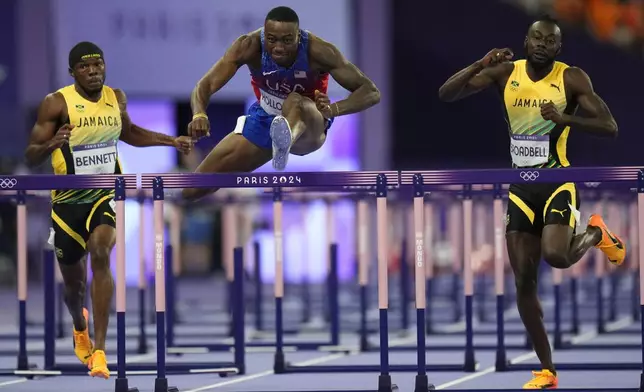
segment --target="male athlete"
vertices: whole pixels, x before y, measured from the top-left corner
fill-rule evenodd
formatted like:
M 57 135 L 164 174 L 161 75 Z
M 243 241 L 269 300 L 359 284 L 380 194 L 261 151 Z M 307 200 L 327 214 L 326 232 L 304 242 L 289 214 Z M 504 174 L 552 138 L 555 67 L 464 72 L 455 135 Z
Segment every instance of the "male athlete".
M 513 53 L 508 49 L 494 49 L 481 59 L 453 76 L 439 89 L 442 101 L 453 102 L 493 86 L 502 94 L 509 127 L 511 156 L 514 168 L 558 168 L 570 166 L 566 154 L 566 144 L 571 127 L 603 137 L 616 138 L 618 127 L 606 104 L 595 92 L 587 74 L 579 68 L 555 61 L 562 48 L 561 32 L 555 20 L 544 16 L 530 26 L 524 42 L 526 59 L 512 62 Z M 624 242 L 609 230 L 599 215 L 592 215 L 584 233 L 574 235 L 578 219 L 579 195 L 574 183 L 554 184 L 523 184 L 511 184 L 506 222 L 506 238 L 509 257 L 515 276 L 518 309 L 543 369 L 534 373 L 534 378 L 524 385 L 523 389 L 548 389 L 557 387 L 558 381 L 545 328 L 542 321 L 543 315 L 537 296 L 537 269 L 541 258 L 555 268 L 568 268 L 579 260 L 585 252 L 593 246 L 601 249 L 611 263 L 619 265 L 624 261 L 626 248 Z M 579 106 L 590 115 L 586 118 L 574 115 Z
M 122 173 L 117 150 L 118 140 L 137 147 L 156 146 L 173 146 L 184 153 L 190 151 L 193 141 L 187 137 L 176 138 L 142 129 L 132 123 L 127 112 L 126 96 L 122 91 L 105 86 L 105 65 L 103 53 L 99 47 L 89 42 L 80 42 L 69 52 L 69 71 L 75 83 L 46 96 L 39 108 L 37 117 L 25 155 L 29 166 L 39 165 L 51 155 L 54 172 L 61 175 L 118 174 Z M 113 289 L 113 280 L 109 263 L 110 254 L 115 244 L 115 229 L 114 192 L 109 190 L 65 190 L 52 191 L 53 244 L 65 284 L 65 301 L 73 320 L 74 352 L 81 362 L 88 365 L 92 377 L 110 378 L 105 355 L 105 340 Z M 87 326 L 88 313 L 84 306 L 87 274 L 85 255 L 90 254 L 93 276 L 91 287 L 95 345 L 91 342 Z
M 363 111 L 379 102 L 380 94 L 374 83 L 354 65 L 348 61 L 334 45 L 299 27 L 299 18 L 295 11 L 287 7 L 276 7 L 267 14 L 263 28 L 239 37 L 226 52 L 202 78 L 193 90 L 191 101 L 193 119 L 188 127 L 189 134 L 196 139 L 208 135 L 210 130 L 206 109 L 210 97 L 224 86 L 243 65 L 248 66 L 251 76 L 251 83 L 258 101 L 251 106 L 247 115 L 239 118 L 235 130 L 224 138 L 199 165 L 195 172 L 252 172 L 273 158 L 273 167 L 279 171 L 285 168 L 289 154 L 306 155 L 317 150 L 324 144 L 327 131 L 335 117 Z M 343 87 L 352 93 L 345 99 L 331 104 L 326 94 L 329 74 Z M 187 199 L 198 199 L 213 190 L 204 189 L 184 189 L 183 196 Z

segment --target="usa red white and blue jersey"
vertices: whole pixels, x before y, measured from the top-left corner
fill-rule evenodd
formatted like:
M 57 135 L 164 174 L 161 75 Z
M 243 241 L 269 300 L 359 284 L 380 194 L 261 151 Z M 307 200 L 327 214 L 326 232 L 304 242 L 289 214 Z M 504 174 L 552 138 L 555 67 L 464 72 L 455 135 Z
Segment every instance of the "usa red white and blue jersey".
M 265 49 L 265 40 L 264 29 L 261 28 L 261 69 L 250 69 L 251 83 L 261 108 L 268 114 L 273 116 L 280 115 L 282 111 L 283 102 L 290 93 L 295 92 L 313 100 L 316 90 L 326 94 L 328 86 L 329 74 L 311 70 L 308 55 L 309 35 L 307 31 L 301 30 L 296 59 L 290 68 L 281 67 L 274 62 L 271 56 Z

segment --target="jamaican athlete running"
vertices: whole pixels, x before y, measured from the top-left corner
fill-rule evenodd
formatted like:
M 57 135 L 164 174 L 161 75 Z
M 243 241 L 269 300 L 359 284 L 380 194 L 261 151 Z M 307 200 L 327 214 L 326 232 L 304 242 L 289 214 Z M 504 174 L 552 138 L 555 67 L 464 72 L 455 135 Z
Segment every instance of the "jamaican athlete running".
M 514 54 L 508 49 L 493 49 L 485 57 L 454 75 L 441 87 L 439 94 L 443 101 L 452 102 L 494 86 L 502 93 L 510 134 L 510 153 L 514 168 L 558 168 L 570 166 L 565 151 L 571 127 L 605 137 L 617 137 L 617 125 L 604 101 L 595 93 L 588 75 L 579 68 L 570 66 L 555 60 L 562 48 L 561 32 L 555 20 L 545 16 L 531 25 L 525 39 L 526 59 L 510 62 Z M 579 196 L 574 183 L 559 184 L 515 184 L 510 186 L 506 226 L 506 241 L 517 289 L 517 303 L 521 318 L 532 341 L 542 369 L 534 372 L 534 378 L 524 385 L 524 389 L 543 389 L 556 388 L 558 383 L 547 334 L 543 324 L 543 313 L 537 297 L 537 270 L 541 257 L 555 268 L 568 268 L 579 260 L 587 250 L 594 246 L 602 250 L 610 262 L 619 265 L 624 261 L 626 248 L 624 242 L 611 233 L 599 215 L 592 215 L 584 233 L 574 235 L 579 218 Z M 574 115 L 579 106 L 591 115 L 585 118 Z
M 190 151 L 193 141 L 187 137 L 175 138 L 143 129 L 131 123 L 126 107 L 126 98 L 123 91 L 105 86 L 105 65 L 102 50 L 92 43 L 83 41 L 70 50 L 69 57 L 69 69 L 75 83 L 46 96 L 40 106 L 25 155 L 30 166 L 40 165 L 50 154 L 55 175 L 122 174 L 117 149 L 118 139 L 136 147 L 155 146 L 173 146 L 184 153 Z M 52 191 L 52 203 L 53 243 L 65 284 L 65 301 L 73 320 L 74 351 L 81 362 L 88 365 L 92 377 L 110 378 L 105 355 L 105 340 L 113 288 L 113 280 L 109 264 L 110 254 L 115 243 L 115 214 L 113 200 L 114 192 L 107 190 L 63 190 Z M 93 308 L 95 345 L 91 342 L 87 326 L 88 312 L 83 307 L 86 288 L 86 253 L 91 255 L 91 264 L 93 275 L 91 290 Z

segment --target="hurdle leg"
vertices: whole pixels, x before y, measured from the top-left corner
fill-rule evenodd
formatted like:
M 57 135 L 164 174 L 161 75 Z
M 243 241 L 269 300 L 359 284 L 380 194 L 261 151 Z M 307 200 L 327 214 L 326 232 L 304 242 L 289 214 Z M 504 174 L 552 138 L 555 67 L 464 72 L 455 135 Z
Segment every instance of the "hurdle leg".
M 43 251 L 43 260 L 44 304 L 44 370 L 52 370 L 55 366 L 55 296 L 53 295 L 55 292 L 55 265 L 56 261 L 53 250 L 47 249 Z
M 237 244 L 237 216 L 236 205 L 225 205 L 222 209 L 222 227 L 226 229 L 222 231 L 222 255 L 223 267 L 226 275 L 227 295 L 227 301 L 226 301 L 229 318 L 229 324 L 228 337 L 234 336 L 234 326 L 232 314 L 232 308 L 234 292 L 234 283 L 233 279 L 234 269 L 233 263 L 234 249 Z
M 284 253 L 283 244 L 283 228 L 282 224 L 283 216 L 283 209 L 281 188 L 274 188 L 273 193 L 274 244 L 275 258 L 274 294 L 275 304 L 275 331 L 276 341 L 274 359 L 274 373 L 281 374 L 285 372 L 286 364 L 284 355 L 283 340 L 284 331 L 283 330 L 283 307 L 284 284 L 283 257 Z
M 146 220 L 145 207 L 145 196 L 142 191 L 138 198 L 139 212 L 139 268 L 138 291 L 139 317 L 139 327 L 138 354 L 144 354 L 148 352 L 146 329 L 146 290 L 146 277 L 147 273 L 146 262 L 146 239 L 145 224 Z
M 359 332 L 360 338 L 359 345 L 361 351 L 369 351 L 367 314 L 368 302 L 368 282 L 369 268 L 368 261 L 370 256 L 368 252 L 368 238 L 369 234 L 368 215 L 368 205 L 366 200 L 360 199 L 357 203 L 357 213 L 358 231 L 357 235 L 358 241 L 358 278 L 360 302 L 360 328 Z
M 311 308 L 312 310 L 309 274 L 310 276 L 308 250 L 307 246 L 308 244 L 307 223 L 307 210 L 308 206 L 305 200 L 303 200 L 300 206 L 300 212 L 302 216 L 301 223 L 302 221 L 303 247 L 303 267 L 301 283 L 302 313 L 301 322 L 305 324 L 311 322 L 312 316 Z
M 125 224 L 125 180 L 122 178 L 117 178 L 115 182 L 115 194 L 116 234 L 116 305 L 117 327 L 117 378 L 115 382 L 115 392 L 138 392 L 138 388 L 129 388 L 128 381 L 126 374 L 126 321 L 125 317 L 126 307 L 126 281 Z
M 338 346 L 340 343 L 340 321 L 339 298 L 339 288 L 337 243 L 335 236 L 335 223 L 334 204 L 332 199 L 327 199 L 327 237 L 329 253 L 327 269 L 327 302 L 327 311 L 326 315 L 330 325 L 330 346 Z
M 432 317 L 432 302 L 433 292 L 432 288 L 434 268 L 433 259 L 433 223 L 434 219 L 431 201 L 429 201 L 425 204 L 424 229 L 425 242 L 424 247 L 425 272 L 426 286 L 426 302 L 425 325 L 426 334 L 431 334 L 433 330 Z
M 505 301 L 505 257 L 503 213 L 502 188 L 500 184 L 494 184 L 494 191 L 493 212 L 494 244 L 494 282 L 496 297 L 497 346 L 495 358 L 495 367 L 496 371 L 503 371 L 507 369 L 507 359 L 505 345 L 504 319 Z
M 56 334 L 58 339 L 64 338 L 66 334 L 64 326 L 64 315 L 66 307 L 64 299 L 65 286 L 63 280 L 62 274 L 58 265 L 55 269 L 56 286 L 57 312 L 56 322 L 57 328 L 57 332 Z
M 166 312 L 165 293 L 166 289 L 165 262 L 164 247 L 165 243 L 164 232 L 164 219 L 163 212 L 164 194 L 163 181 L 161 177 L 156 177 L 153 182 L 153 206 L 154 222 L 155 244 L 155 299 L 157 339 L 157 370 L 154 388 L 154 392 L 178 392 L 177 387 L 168 387 L 168 381 L 166 377 L 166 347 L 165 340 Z
M 17 370 L 27 370 L 31 368 L 28 359 L 26 344 L 27 337 L 26 332 L 27 323 L 26 308 L 28 278 L 27 253 L 27 215 L 25 195 L 25 191 L 19 191 L 17 201 L 18 202 L 17 211 L 17 293 L 19 312 L 19 350 L 17 358 Z
M 472 210 L 471 185 L 464 186 L 463 213 L 463 264 L 464 278 L 465 310 L 466 336 L 464 372 L 475 372 L 476 364 L 473 345 L 473 272 L 471 261 L 472 257 Z
M 423 180 L 421 175 L 414 175 L 414 182 L 413 214 L 414 236 L 414 251 L 413 255 L 415 275 L 415 289 L 417 344 L 417 362 L 418 368 L 415 380 L 414 392 L 426 392 L 430 389 L 434 389 L 433 385 L 430 387 L 426 370 L 426 355 L 425 320 L 426 298 L 426 289 L 425 284 L 426 274 L 424 262 L 424 254 L 425 256 L 424 243 L 425 239 L 424 232 L 424 197 Z
M 378 392 L 391 392 L 395 387 L 392 383 L 389 367 L 389 352 L 388 303 L 388 260 L 389 256 L 388 241 L 387 202 L 387 180 L 385 175 L 378 175 L 377 180 L 376 200 L 377 214 L 377 242 L 378 252 L 377 256 L 378 264 L 378 295 L 379 317 L 380 329 L 379 333 L 380 339 L 380 374 L 378 380 Z
M 454 314 L 453 320 L 455 323 L 461 321 L 462 315 L 460 300 L 460 273 L 462 270 L 463 257 L 465 256 L 461 252 L 463 245 L 461 239 L 463 231 L 461 214 L 457 204 L 453 203 L 449 208 L 448 228 L 449 242 L 453 250 L 452 271 L 452 295 Z
M 644 282 L 644 268 L 642 268 L 642 264 L 644 261 L 644 246 L 640 246 L 644 243 L 644 172 L 640 171 L 638 175 L 638 184 L 637 191 L 638 189 L 637 202 L 637 223 L 638 227 L 637 234 L 638 251 L 639 270 L 640 292 L 640 316 L 642 332 L 642 340 L 644 343 L 644 285 L 641 284 Z M 641 372 L 639 391 L 644 391 L 644 368 L 642 374 Z M 642 344 L 642 363 L 644 363 L 644 344 Z

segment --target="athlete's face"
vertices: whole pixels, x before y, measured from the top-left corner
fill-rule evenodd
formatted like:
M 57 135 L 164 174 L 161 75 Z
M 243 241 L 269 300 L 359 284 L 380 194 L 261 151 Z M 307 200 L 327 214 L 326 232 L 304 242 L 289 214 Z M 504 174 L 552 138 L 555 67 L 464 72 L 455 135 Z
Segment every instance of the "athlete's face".
M 548 66 L 554 62 L 561 49 L 561 33 L 559 28 L 556 24 L 545 22 L 535 22 L 530 28 L 524 42 L 525 46 L 527 60 L 534 66 L 538 68 Z
M 78 84 L 89 94 L 99 92 L 102 90 L 105 79 L 105 64 L 102 58 L 92 58 L 90 59 L 83 60 L 75 65 L 72 71 L 72 75 Z
M 299 40 L 299 27 L 297 23 L 289 22 L 282 22 L 267 20 L 264 27 L 265 41 L 265 49 L 271 56 L 275 63 L 281 66 L 286 67 L 290 66 L 296 59 Z

